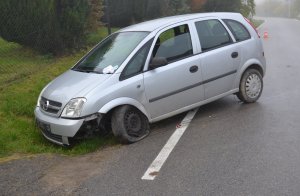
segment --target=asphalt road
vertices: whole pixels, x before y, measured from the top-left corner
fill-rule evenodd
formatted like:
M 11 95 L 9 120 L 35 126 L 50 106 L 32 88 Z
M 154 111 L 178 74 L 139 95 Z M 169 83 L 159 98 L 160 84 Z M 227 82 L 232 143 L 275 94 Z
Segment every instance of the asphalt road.
M 267 19 L 260 29 L 261 34 L 268 32 L 269 38 L 264 39 L 265 54 L 267 59 L 267 74 L 264 80 L 264 90 L 262 96 L 258 102 L 253 104 L 243 104 L 233 95 L 199 108 L 197 114 L 153 181 L 144 180 L 140 179 L 175 130 L 178 123 L 183 119 L 185 114 L 174 117 L 152 125 L 152 131 L 149 137 L 138 143 L 127 146 L 118 146 L 80 157 L 50 157 L 46 156 L 30 159 L 15 161 L 0 165 L 0 195 L 30 194 L 73 195 L 228 195 L 279 195 L 300 195 L 300 108 L 299 104 L 300 96 L 300 21 L 284 19 Z

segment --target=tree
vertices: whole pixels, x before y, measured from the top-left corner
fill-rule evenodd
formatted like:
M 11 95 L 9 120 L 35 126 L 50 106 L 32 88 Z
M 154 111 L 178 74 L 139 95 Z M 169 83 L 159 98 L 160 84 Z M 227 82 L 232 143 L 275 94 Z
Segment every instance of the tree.
M 240 12 L 242 3 L 241 4 L 241 0 L 229 0 L 231 1 L 223 0 L 207 0 L 207 1 L 204 6 L 204 10 L 207 12 Z
M 0 36 L 5 40 L 18 43 L 46 53 L 60 54 L 64 52 L 80 48 L 85 44 L 85 38 L 87 31 L 87 27 L 92 28 L 95 24 L 94 17 L 100 8 L 93 8 L 91 13 L 91 5 L 97 3 L 96 0 L 34 0 L 0 0 Z
M 292 13 L 294 17 L 300 18 L 300 0 L 294 0 L 292 4 L 292 9 L 293 13 Z
M 111 19 L 111 23 L 113 26 L 122 27 L 139 22 L 156 18 L 173 15 L 188 13 L 190 10 L 186 0 L 109 0 L 110 12 L 104 14 L 109 14 Z
M 101 26 L 101 19 L 104 13 L 103 14 L 103 9 L 102 0 L 88 0 L 88 2 L 90 9 L 87 24 L 87 29 L 90 31 L 94 31 Z
M 255 13 L 255 8 L 256 6 L 254 0 L 246 0 L 245 2 L 244 0 L 244 4 L 243 2 L 241 8 L 241 12 L 245 17 L 249 17 L 252 18 L 252 17 Z
M 165 6 L 163 14 L 168 15 L 172 15 L 185 14 L 190 12 L 190 7 L 188 5 L 186 0 L 166 0 L 161 3 L 165 3 L 164 6 Z
M 199 12 L 203 11 L 203 7 L 207 0 L 189 0 L 188 4 L 190 5 L 190 8 L 192 12 Z

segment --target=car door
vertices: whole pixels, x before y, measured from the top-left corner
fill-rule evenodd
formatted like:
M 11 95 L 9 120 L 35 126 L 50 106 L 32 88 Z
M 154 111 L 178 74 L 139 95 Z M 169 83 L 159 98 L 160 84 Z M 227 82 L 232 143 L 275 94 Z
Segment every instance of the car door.
M 195 46 L 192 42 L 189 24 L 183 24 L 167 28 L 169 29 L 160 31 L 156 36 L 153 48 L 151 52 L 151 58 L 160 57 L 166 58 L 168 62 L 167 65 L 151 70 L 144 72 L 144 78 L 145 92 L 148 100 L 146 106 L 152 119 L 154 119 L 181 109 L 185 107 L 203 100 L 204 96 L 204 90 L 202 85 L 201 87 L 202 77 L 200 70 L 200 62 L 197 57 L 194 56 Z
M 201 60 L 201 69 L 203 76 L 203 80 L 205 99 L 208 99 L 216 96 L 221 95 L 233 89 L 235 80 L 237 73 L 237 68 L 240 62 L 240 55 L 237 46 L 233 44 L 233 40 L 227 29 L 225 27 L 222 22 L 216 19 L 205 19 L 207 20 L 196 21 L 195 23 L 201 48 L 201 52 L 199 56 Z

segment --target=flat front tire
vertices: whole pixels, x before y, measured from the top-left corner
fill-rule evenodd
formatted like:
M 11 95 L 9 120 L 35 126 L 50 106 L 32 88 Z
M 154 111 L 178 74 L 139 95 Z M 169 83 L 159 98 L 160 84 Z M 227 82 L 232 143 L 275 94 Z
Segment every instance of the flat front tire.
M 263 81 L 262 76 L 258 70 L 254 69 L 249 69 L 245 71 L 241 79 L 239 88 L 239 92 L 237 93 L 237 97 L 242 101 L 245 103 L 251 103 L 255 102 L 260 98 L 263 88 Z
M 116 108 L 113 112 L 111 122 L 112 120 L 112 129 L 113 133 L 121 143 L 126 144 L 134 143 L 143 139 L 149 134 L 149 124 L 148 120 L 145 115 L 135 108 L 131 106 L 127 105 Z

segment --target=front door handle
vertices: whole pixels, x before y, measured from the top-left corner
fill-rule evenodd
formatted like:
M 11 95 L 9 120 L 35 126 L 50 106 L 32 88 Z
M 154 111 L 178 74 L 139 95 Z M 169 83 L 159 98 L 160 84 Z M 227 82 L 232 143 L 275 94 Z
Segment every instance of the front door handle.
M 193 73 L 197 72 L 198 70 L 198 66 L 194 65 L 195 66 L 190 67 L 190 72 Z
M 237 58 L 239 54 L 237 53 L 239 52 L 233 52 L 231 55 L 232 58 Z

